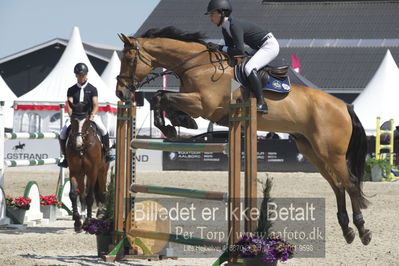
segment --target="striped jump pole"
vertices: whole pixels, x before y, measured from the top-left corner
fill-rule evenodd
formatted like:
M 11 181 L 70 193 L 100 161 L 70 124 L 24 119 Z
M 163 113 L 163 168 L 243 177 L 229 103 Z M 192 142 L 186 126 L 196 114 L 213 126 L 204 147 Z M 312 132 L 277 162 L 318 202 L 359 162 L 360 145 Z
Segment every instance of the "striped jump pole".
M 163 195 L 182 197 L 200 199 L 208 200 L 223 201 L 228 201 L 228 193 L 222 192 L 216 192 L 200 190 L 191 189 L 187 189 L 171 187 L 154 186 L 148 185 L 141 185 L 133 184 L 131 187 L 131 191 L 137 193 L 145 193 Z
M 40 132 L 28 133 L 22 132 L 19 132 L 15 133 L 5 133 L 5 139 L 58 139 L 59 135 L 59 133 L 47 132 Z
M 60 160 L 59 158 L 47 158 L 49 159 L 45 159 L 21 160 L 4 160 L 4 163 L 9 167 L 29 166 L 36 166 L 45 165 L 58 164 Z
M 176 152 L 206 152 L 223 153 L 227 153 L 228 149 L 228 144 L 212 143 L 184 143 L 162 142 L 154 142 L 143 140 L 133 139 L 131 142 L 131 147 L 134 149 L 139 149 L 156 150 Z

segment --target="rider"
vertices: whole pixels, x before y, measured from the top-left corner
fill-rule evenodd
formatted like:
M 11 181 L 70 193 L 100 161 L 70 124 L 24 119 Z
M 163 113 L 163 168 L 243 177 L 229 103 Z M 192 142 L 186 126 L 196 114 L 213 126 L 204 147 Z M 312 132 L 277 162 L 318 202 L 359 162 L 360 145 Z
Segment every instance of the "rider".
M 220 50 L 232 57 L 237 56 L 241 56 L 245 54 L 244 48 L 244 44 L 246 44 L 250 47 L 255 50 L 255 53 L 245 66 L 245 73 L 247 76 L 252 90 L 257 100 L 257 111 L 263 113 L 267 113 L 267 106 L 264 100 L 263 95 L 262 83 L 258 75 L 257 71 L 268 64 L 274 59 L 276 58 L 279 52 L 279 45 L 272 33 L 253 23 L 242 19 L 232 18 L 230 15 L 232 11 L 232 7 L 229 0 L 211 0 L 208 5 L 206 15 L 210 14 L 210 19 L 212 23 L 222 27 L 222 33 L 225 41 L 225 45 L 218 45 L 214 43 L 208 43 L 208 49 L 212 51 Z
M 75 104 L 82 102 L 86 102 L 89 104 L 90 120 L 94 121 L 97 126 L 102 137 L 101 138 L 103 145 L 105 153 L 105 158 L 108 163 L 112 158 L 109 152 L 110 151 L 109 144 L 109 136 L 107 130 L 102 122 L 101 118 L 95 115 L 98 111 L 98 93 L 96 87 L 89 83 L 87 75 L 88 73 L 88 68 L 86 64 L 82 63 L 77 63 L 74 68 L 74 72 L 77 79 L 77 83 L 68 89 L 67 94 L 67 100 Z M 58 164 L 61 167 L 68 167 L 68 163 L 65 156 L 66 152 L 67 130 L 70 125 L 69 119 L 61 130 L 59 138 L 61 152 L 64 156 L 64 160 Z M 69 116 L 73 115 L 72 114 L 72 110 L 67 103 L 67 111 Z

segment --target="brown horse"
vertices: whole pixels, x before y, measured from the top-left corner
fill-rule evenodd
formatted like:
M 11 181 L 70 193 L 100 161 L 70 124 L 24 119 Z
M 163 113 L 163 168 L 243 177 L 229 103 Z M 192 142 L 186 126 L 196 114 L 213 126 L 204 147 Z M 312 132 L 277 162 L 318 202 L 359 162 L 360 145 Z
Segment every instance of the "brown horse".
M 331 186 L 336 196 L 338 212 L 337 217 L 347 243 L 351 243 L 355 236 L 354 230 L 348 226 L 349 218 L 346 210 L 345 191 L 350 195 L 353 212 L 353 221 L 357 228 L 363 245 L 367 245 L 371 239 L 371 231 L 365 228 L 361 209 L 367 207 L 368 202 L 362 191 L 362 180 L 367 149 L 366 135 L 362 126 L 353 109 L 342 101 L 322 91 L 298 85 L 292 85 L 292 90 L 287 94 L 265 91 L 264 96 L 269 108 L 269 114 L 257 114 L 258 130 L 276 132 L 287 132 L 295 139 L 298 150 L 312 162 Z M 139 38 L 129 38 L 123 35 L 119 36 L 124 43 L 123 56 L 116 94 L 122 101 L 130 101 L 132 93 L 143 84 L 145 78 L 155 67 L 162 67 L 172 71 L 181 79 L 180 93 L 160 91 L 153 98 L 154 122 L 167 137 L 175 137 L 174 126 L 196 127 L 191 117 L 202 117 L 224 125 L 228 116 L 231 93 L 231 81 L 233 77 L 233 70 L 226 56 L 217 52 L 209 52 L 199 34 L 182 32 L 176 29 L 169 27 L 161 30 L 151 29 Z M 173 121 L 171 126 L 165 126 L 161 112 L 167 109 L 175 113 L 174 117 L 182 117 Z M 244 89 L 240 88 L 232 94 L 232 98 L 243 101 Z
M 96 125 L 88 117 L 87 104 L 83 103 L 74 104 L 69 101 L 69 105 L 73 111 L 71 118 L 71 127 L 67 143 L 66 155 L 69 165 L 69 172 L 71 187 L 69 196 L 72 203 L 72 208 L 75 232 L 80 232 L 82 228 L 81 217 L 77 208 L 77 197 L 79 197 L 81 204 L 87 208 L 87 218 L 92 218 L 92 207 L 95 197 L 99 211 L 105 200 L 105 196 L 107 173 L 109 165 L 105 160 L 101 144 L 96 132 Z

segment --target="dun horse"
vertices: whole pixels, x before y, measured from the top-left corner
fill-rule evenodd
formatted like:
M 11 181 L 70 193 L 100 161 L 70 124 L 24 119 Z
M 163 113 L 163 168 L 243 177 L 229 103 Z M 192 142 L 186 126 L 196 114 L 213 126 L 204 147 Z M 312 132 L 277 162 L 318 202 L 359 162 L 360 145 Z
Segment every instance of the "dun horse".
M 362 180 L 367 149 L 366 135 L 360 122 L 353 109 L 342 101 L 322 91 L 302 86 L 292 84 L 292 90 L 287 94 L 265 91 L 264 96 L 269 108 L 268 114 L 257 114 L 258 130 L 289 133 L 295 139 L 298 150 L 312 162 L 331 186 L 336 196 L 338 210 L 337 217 L 347 243 L 351 243 L 355 236 L 354 230 L 348 226 L 349 222 L 345 200 L 345 191 L 350 195 L 353 212 L 353 222 L 356 226 L 363 244 L 367 245 L 371 239 L 371 231 L 365 228 L 361 209 L 367 207 L 368 202 L 362 191 Z M 202 117 L 221 124 L 225 124 L 228 111 L 234 69 L 230 66 L 228 58 L 222 53 L 208 51 L 199 33 L 184 33 L 172 27 L 161 29 L 151 29 L 139 38 L 119 36 L 124 43 L 123 57 L 116 92 L 117 96 L 123 101 L 130 101 L 133 92 L 149 79 L 143 80 L 154 68 L 161 67 L 174 72 L 181 79 L 180 93 L 160 91 L 153 97 L 154 123 L 168 137 L 175 137 L 176 133 L 174 126 L 197 127 L 192 117 Z M 244 89 L 240 88 L 233 93 L 233 98 L 242 101 L 245 96 Z M 166 126 L 162 116 L 162 110 L 167 110 L 173 126 Z
M 78 195 L 82 206 L 86 206 L 87 210 L 87 218 L 92 218 L 92 206 L 95 198 L 100 210 L 105 200 L 105 196 L 107 173 L 109 165 L 105 160 L 100 140 L 96 132 L 96 125 L 88 117 L 87 104 L 83 103 L 74 104 L 69 101 L 69 105 L 73 111 L 71 118 L 71 127 L 67 143 L 67 147 L 66 154 L 69 165 L 69 171 L 71 187 L 69 196 L 72 203 L 74 226 L 76 232 L 80 232 L 82 228 L 81 217 L 77 208 L 77 201 Z

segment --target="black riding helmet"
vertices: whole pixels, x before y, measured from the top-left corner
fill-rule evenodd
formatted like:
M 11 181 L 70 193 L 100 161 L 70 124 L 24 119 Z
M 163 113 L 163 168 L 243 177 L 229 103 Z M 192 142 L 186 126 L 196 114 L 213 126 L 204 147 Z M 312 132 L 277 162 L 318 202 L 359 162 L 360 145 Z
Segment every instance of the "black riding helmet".
M 87 74 L 88 72 L 88 68 L 86 64 L 83 63 L 79 63 L 75 65 L 74 69 L 74 73 L 80 75 Z
M 207 15 L 212 11 L 217 10 L 221 12 L 223 11 L 225 16 L 229 16 L 232 11 L 232 7 L 229 0 L 211 0 L 208 5 L 207 10 L 208 11 L 204 14 Z

